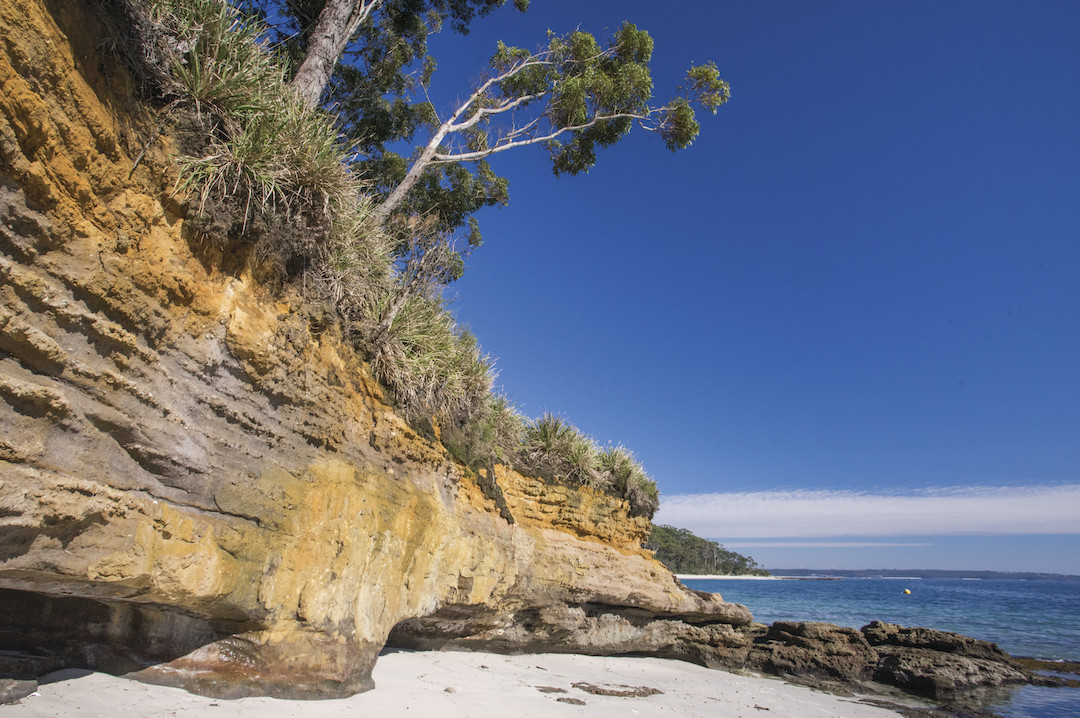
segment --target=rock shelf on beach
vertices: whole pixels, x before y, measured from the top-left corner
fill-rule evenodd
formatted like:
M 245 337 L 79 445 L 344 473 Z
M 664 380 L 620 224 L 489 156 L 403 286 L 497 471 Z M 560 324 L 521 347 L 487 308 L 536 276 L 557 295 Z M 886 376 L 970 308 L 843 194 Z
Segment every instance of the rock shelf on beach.
M 633 653 L 681 659 L 712 668 L 756 672 L 835 692 L 888 693 L 893 689 L 944 704 L 977 703 L 982 690 L 1022 684 L 1058 685 L 1035 670 L 1047 667 L 1028 665 L 1013 658 L 993 644 L 958 634 L 922 628 L 909 628 L 875 621 L 859 630 L 820 622 L 777 622 L 769 626 L 716 624 L 696 625 L 670 620 L 641 620 L 608 614 L 591 618 L 583 611 L 549 610 L 513 615 L 502 623 L 461 616 L 453 618 L 434 616 L 402 622 L 391 634 L 390 642 L 404 647 L 512 652 L 529 651 L 588 653 L 602 655 Z

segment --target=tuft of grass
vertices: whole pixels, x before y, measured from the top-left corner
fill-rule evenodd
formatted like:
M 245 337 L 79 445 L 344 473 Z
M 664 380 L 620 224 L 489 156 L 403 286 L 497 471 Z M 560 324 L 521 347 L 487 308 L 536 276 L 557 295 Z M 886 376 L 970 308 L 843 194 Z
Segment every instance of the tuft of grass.
M 630 516 L 643 516 L 651 520 L 660 505 L 660 493 L 657 484 L 646 476 L 642 478 L 633 480 L 629 486 L 628 499 L 631 509 Z
M 243 20 L 236 9 L 221 0 L 168 0 L 151 4 L 153 20 L 170 33 L 163 52 L 171 84 L 164 93 L 174 98 L 170 107 L 189 106 L 200 117 L 207 115 L 210 124 L 207 148 L 203 155 L 178 158 L 180 177 L 176 191 L 199 196 L 201 209 L 211 196 L 242 201 L 244 208 L 241 230 L 246 230 L 254 212 L 306 215 L 311 222 L 324 222 L 364 188 L 348 170 L 349 148 L 342 146 L 336 120 L 323 110 L 306 106 L 289 88 L 286 63 L 260 43 L 263 27 Z
M 517 463 L 517 458 L 524 436 L 526 420 L 514 404 L 500 394 L 492 393 L 476 415 L 458 423 L 451 424 L 443 428 L 442 440 L 452 455 L 471 469 L 490 468 L 494 463 L 512 464 Z
M 545 479 L 571 481 L 594 487 L 598 486 L 600 477 L 596 469 L 597 449 L 595 443 L 574 426 L 563 419 L 550 413 L 546 413 L 526 426 L 522 452 L 524 465 Z
M 366 308 L 376 304 L 378 296 L 387 294 L 394 283 L 392 268 L 392 250 L 379 229 L 379 221 L 374 214 L 372 201 L 361 192 L 351 196 L 343 193 L 338 199 L 341 203 L 333 209 L 327 240 L 320 248 L 318 271 L 312 273 L 312 278 L 319 283 L 322 292 L 346 319 L 362 317 Z
M 631 451 L 620 445 L 600 450 L 593 440 L 562 418 L 549 414 L 544 415 L 526 426 L 521 453 L 523 467 L 548 480 L 562 480 L 580 483 L 629 501 L 631 515 L 651 518 L 659 506 L 659 490 Z
M 148 4 L 152 20 L 166 29 L 171 37 L 165 52 L 167 69 L 178 87 L 171 88 L 178 97 L 194 102 L 199 110 L 208 109 L 221 118 L 249 119 L 255 116 L 274 114 L 277 108 L 268 90 L 284 83 L 284 66 L 259 40 L 263 30 L 258 24 L 244 22 L 234 7 L 219 0 L 162 0 Z
M 410 296 L 397 313 L 386 335 L 369 359 L 374 373 L 392 392 L 396 401 L 411 416 L 426 415 L 451 421 L 459 417 L 469 417 L 490 393 L 494 377 L 491 358 L 481 352 L 473 334 L 458 326 L 441 300 L 423 296 Z M 383 295 L 376 298 L 378 305 L 371 310 L 371 316 L 381 316 L 391 296 Z
M 598 454 L 597 468 L 605 477 L 609 493 L 626 499 L 631 504 L 631 515 L 642 515 L 651 518 L 659 506 L 659 491 L 655 482 L 649 477 L 644 468 L 631 451 L 622 445 L 609 446 Z

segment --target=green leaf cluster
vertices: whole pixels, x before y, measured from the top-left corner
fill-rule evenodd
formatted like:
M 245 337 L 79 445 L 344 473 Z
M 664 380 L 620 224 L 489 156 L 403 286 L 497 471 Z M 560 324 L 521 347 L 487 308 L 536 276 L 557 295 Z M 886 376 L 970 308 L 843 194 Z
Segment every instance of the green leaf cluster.
M 687 147 L 700 132 L 694 107 L 713 113 L 730 98 L 730 89 L 714 63 L 690 68 L 678 95 L 662 107 L 653 107 L 653 85 L 650 66 L 654 44 L 649 33 L 626 21 L 603 48 L 592 34 L 580 30 L 563 37 L 549 33 L 547 47 L 536 53 L 500 43 L 490 65 L 497 76 L 507 76 L 498 83 L 498 98 L 505 103 L 516 98 L 529 98 L 524 107 L 546 97 L 545 106 L 537 121 L 542 122 L 540 135 L 553 135 L 546 143 L 555 174 L 578 174 L 596 165 L 598 149 L 618 143 L 636 124 L 647 130 L 657 131 L 671 150 Z
M 551 101 L 545 117 L 553 126 L 562 128 L 584 125 L 597 116 L 618 116 L 573 133 L 569 141 L 553 140 L 546 145 L 556 174 L 577 174 L 590 169 L 596 164 L 596 149 L 613 145 L 632 130 L 635 118 L 646 119 L 649 115 L 653 85 L 649 65 L 654 44 L 649 34 L 630 23 L 624 23 L 614 35 L 605 52 L 591 34 L 579 31 L 572 34 L 566 39 L 552 37 L 548 50 L 555 64 Z

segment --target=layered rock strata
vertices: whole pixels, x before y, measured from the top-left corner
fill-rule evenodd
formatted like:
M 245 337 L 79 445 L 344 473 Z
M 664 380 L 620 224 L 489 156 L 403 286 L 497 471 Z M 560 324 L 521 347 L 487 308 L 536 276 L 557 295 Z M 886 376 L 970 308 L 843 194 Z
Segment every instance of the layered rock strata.
M 294 295 L 270 295 L 241 270 L 242 245 L 225 251 L 209 246 L 188 225 L 189 206 L 172 194 L 169 139 L 156 136 L 157 117 L 142 105 L 129 71 L 109 50 L 108 17 L 74 0 L 7 0 L 0 5 L 0 403 L 0 640 L 8 652 L 8 672 L 34 672 L 73 664 L 128 672 L 216 695 L 341 696 L 371 687 L 370 668 L 392 629 L 402 621 L 459 614 L 516 617 L 531 612 L 606 622 L 670 620 L 705 625 L 750 623 L 748 610 L 684 588 L 640 546 L 649 526 L 622 501 L 581 488 L 551 486 L 499 466 L 486 482 L 496 481 L 506 505 L 500 508 L 439 444 L 425 439 L 397 416 L 332 324 Z

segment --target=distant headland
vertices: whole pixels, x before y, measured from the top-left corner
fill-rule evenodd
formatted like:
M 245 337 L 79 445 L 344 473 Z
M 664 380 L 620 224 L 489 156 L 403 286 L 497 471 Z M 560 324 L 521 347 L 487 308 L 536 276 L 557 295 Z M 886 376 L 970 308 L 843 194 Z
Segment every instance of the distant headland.
M 1037 580 L 1055 580 L 1080 581 L 1080 575 L 1032 572 L 1009 572 L 978 570 L 907 569 L 769 569 L 770 574 L 779 577 L 796 577 L 821 576 L 855 578 L 926 578 Z

